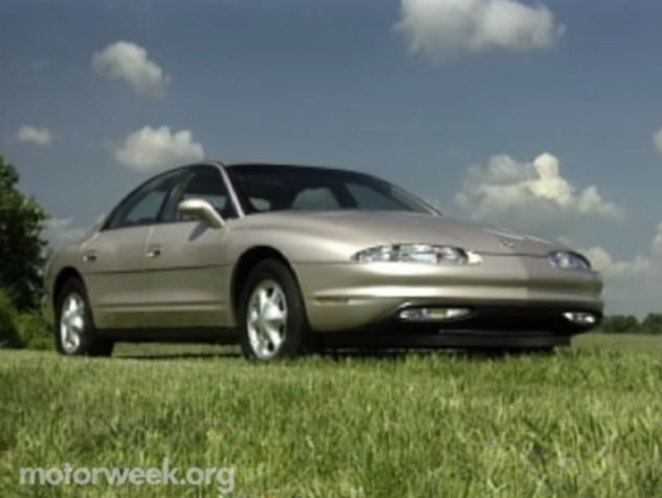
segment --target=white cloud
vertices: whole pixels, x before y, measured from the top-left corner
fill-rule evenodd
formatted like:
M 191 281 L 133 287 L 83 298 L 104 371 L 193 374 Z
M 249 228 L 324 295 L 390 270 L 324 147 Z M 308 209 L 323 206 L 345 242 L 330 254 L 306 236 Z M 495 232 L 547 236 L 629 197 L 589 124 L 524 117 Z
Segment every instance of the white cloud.
M 593 267 L 597 270 L 603 273 L 604 277 L 616 279 L 638 279 L 644 276 L 651 270 L 652 262 L 650 257 L 642 255 L 637 255 L 632 260 L 620 261 L 615 260 L 609 252 L 604 248 L 600 246 L 593 247 L 579 250 L 591 261 Z
M 652 243 L 652 251 L 654 255 L 662 257 L 662 221 L 657 227 L 656 233 Z
M 110 78 L 122 80 L 130 84 L 138 94 L 153 98 L 161 98 L 164 94 L 170 78 L 155 62 L 149 59 L 147 51 L 139 45 L 125 41 L 118 41 L 95 53 L 92 59 L 92 66 L 100 74 Z
M 662 128 L 660 128 L 653 136 L 653 144 L 656 151 L 660 154 L 662 154 Z
M 588 257 L 595 269 L 602 273 L 605 283 L 605 297 L 607 304 L 607 313 L 636 313 L 640 314 L 662 310 L 662 301 L 658 298 L 662 293 L 662 222 L 657 227 L 649 247 L 641 251 L 631 259 L 615 259 L 606 247 L 598 246 L 578 249 Z
M 612 220 L 623 220 L 625 216 L 624 208 L 603 199 L 596 186 L 589 186 L 580 191 L 562 175 L 560 160 L 552 154 L 544 153 L 535 158 L 532 162 L 521 162 L 507 155 L 496 155 L 490 158 L 485 167 L 475 166 L 469 169 L 463 181 L 462 189 L 456 196 L 455 201 L 462 213 L 476 219 L 500 222 L 510 218 L 511 223 L 525 227 L 535 226 L 543 222 L 555 222 L 559 224 L 581 217 L 597 217 Z
M 53 140 L 53 135 L 49 129 L 44 127 L 37 127 L 25 125 L 18 130 L 17 135 L 18 140 L 24 143 L 40 146 L 48 146 L 52 144 Z
M 49 246 L 56 250 L 79 240 L 87 233 L 86 229 L 74 226 L 72 218 L 51 218 L 46 221 L 43 234 L 45 239 L 49 242 Z
M 435 59 L 461 54 L 475 54 L 489 52 L 512 52 L 547 49 L 553 47 L 565 29 L 556 23 L 552 12 L 542 4 L 529 5 L 516 0 L 401 0 L 401 19 L 397 26 L 406 36 L 411 52 L 420 53 Z
M 638 254 L 631 259 L 618 260 L 606 248 L 596 246 L 579 250 L 588 257 L 594 268 L 602 274 L 604 282 L 603 296 L 606 304 L 606 313 L 644 314 L 650 312 L 660 311 L 662 305 L 658 297 L 662 294 L 662 259 L 651 254 Z
M 201 144 L 196 143 L 190 130 L 172 131 L 165 125 L 157 128 L 146 127 L 129 134 L 122 145 L 115 148 L 114 155 L 117 161 L 132 169 L 142 172 L 152 172 L 201 160 L 204 156 L 204 150 Z

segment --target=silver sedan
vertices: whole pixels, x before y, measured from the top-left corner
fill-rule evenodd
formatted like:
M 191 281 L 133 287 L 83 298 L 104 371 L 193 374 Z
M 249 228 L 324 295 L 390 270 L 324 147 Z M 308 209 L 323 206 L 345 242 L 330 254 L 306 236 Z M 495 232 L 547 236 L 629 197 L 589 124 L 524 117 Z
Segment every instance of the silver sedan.
M 265 361 L 326 347 L 422 347 L 547 349 L 568 344 L 572 335 L 594 328 L 602 318 L 602 281 L 585 257 L 556 242 L 447 218 L 423 201 L 393 185 L 366 174 L 335 169 L 265 164 L 226 165 L 212 162 L 176 168 L 148 180 L 124 198 L 88 236 L 52 257 L 45 274 L 48 304 L 52 306 L 58 350 L 65 355 L 110 355 L 115 341 L 170 341 L 239 343 L 247 357 Z

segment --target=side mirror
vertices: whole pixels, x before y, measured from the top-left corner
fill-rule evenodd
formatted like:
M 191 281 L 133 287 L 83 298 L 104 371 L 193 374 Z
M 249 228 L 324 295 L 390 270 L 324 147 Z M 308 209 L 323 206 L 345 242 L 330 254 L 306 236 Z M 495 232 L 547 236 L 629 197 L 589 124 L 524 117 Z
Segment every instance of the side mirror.
M 178 212 L 184 215 L 204 220 L 212 227 L 217 229 L 223 227 L 225 223 L 222 217 L 208 201 L 201 199 L 191 198 L 180 202 L 178 205 Z

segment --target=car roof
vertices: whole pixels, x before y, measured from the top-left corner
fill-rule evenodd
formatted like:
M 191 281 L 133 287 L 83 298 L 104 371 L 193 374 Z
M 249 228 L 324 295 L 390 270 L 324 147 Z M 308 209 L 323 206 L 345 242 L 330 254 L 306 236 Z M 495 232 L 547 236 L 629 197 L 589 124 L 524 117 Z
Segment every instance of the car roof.
M 344 174 L 354 174 L 356 175 L 369 176 L 363 173 L 351 170 L 319 166 L 274 163 L 258 162 L 243 162 L 239 163 L 221 163 L 229 172 L 243 170 L 247 172 L 256 172 L 268 170 L 275 172 L 301 171 L 310 172 L 318 172 Z

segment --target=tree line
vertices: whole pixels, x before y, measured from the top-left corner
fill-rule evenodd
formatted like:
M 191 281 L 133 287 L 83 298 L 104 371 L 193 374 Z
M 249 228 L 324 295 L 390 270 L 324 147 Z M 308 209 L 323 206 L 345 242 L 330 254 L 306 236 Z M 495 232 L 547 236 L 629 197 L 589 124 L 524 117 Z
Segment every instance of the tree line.
M 662 313 L 649 313 L 642 320 L 633 315 L 614 315 L 606 316 L 598 329 L 598 332 L 618 334 L 647 334 L 662 335 Z

